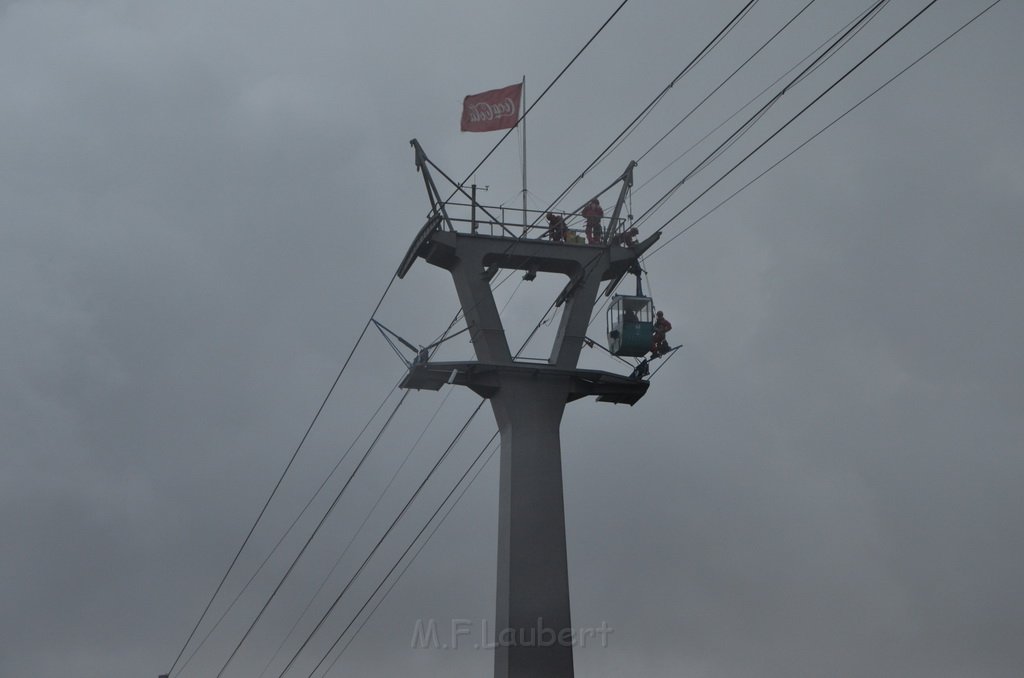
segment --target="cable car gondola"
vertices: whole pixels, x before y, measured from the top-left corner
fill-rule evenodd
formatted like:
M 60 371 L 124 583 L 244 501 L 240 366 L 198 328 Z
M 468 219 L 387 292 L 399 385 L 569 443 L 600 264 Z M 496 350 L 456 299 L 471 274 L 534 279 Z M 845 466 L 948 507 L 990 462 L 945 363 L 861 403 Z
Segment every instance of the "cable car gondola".
M 609 349 L 612 354 L 621 357 L 640 357 L 645 355 L 651 350 L 652 338 L 654 332 L 653 317 L 653 302 L 651 298 L 643 295 L 621 295 L 615 294 L 607 310 L 607 330 Z

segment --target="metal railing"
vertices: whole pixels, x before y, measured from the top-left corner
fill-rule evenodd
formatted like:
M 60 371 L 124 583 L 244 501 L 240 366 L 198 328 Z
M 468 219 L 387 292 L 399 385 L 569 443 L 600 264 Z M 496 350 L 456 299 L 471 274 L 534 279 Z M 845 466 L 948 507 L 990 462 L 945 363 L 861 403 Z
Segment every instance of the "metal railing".
M 446 202 L 445 206 L 449 218 L 453 226 L 458 230 L 495 236 L 520 237 L 523 233 L 528 238 L 543 238 L 548 233 L 549 228 L 544 217 L 546 211 L 508 207 L 503 205 L 493 206 L 460 202 Z M 585 219 L 578 213 L 551 212 L 565 220 L 570 236 L 567 242 L 585 243 Z M 603 232 L 607 234 L 610 219 L 606 217 L 601 219 Z M 620 231 L 624 226 L 625 218 L 618 220 Z

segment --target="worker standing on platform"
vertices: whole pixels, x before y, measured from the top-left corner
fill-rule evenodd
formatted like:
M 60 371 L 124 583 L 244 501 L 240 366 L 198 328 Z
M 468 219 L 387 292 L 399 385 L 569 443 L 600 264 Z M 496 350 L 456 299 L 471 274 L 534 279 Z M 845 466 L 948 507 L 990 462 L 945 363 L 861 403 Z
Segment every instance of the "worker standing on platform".
M 563 217 L 549 212 L 546 215 L 549 225 L 547 234 L 553 242 L 565 242 L 569 229 Z
M 637 228 L 631 227 L 623 232 L 614 236 L 611 240 L 612 244 L 618 244 L 624 247 L 635 247 L 637 244 L 637 237 L 639 232 Z
M 673 327 L 662 311 L 658 311 L 653 326 L 652 345 L 651 349 L 652 359 L 659 357 L 671 350 L 666 340 L 666 335 Z
M 597 198 L 592 198 L 584 207 L 581 213 L 586 221 L 585 231 L 588 244 L 600 244 L 603 239 L 603 234 L 601 224 L 601 219 L 603 216 L 603 211 Z

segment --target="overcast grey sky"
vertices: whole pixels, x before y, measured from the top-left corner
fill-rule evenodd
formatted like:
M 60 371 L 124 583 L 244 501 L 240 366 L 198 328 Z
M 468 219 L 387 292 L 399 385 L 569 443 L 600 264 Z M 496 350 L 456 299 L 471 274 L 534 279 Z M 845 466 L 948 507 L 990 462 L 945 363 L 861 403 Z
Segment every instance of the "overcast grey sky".
M 407 141 L 415 136 L 439 165 L 461 180 L 501 135 L 458 132 L 461 97 L 525 79 L 531 103 L 619 3 L 615 1 L 469 2 L 6 0 L 0 3 L 0 316 L 2 471 L 0 475 L 0 676 L 151 677 L 168 670 L 424 218 L 427 206 Z M 655 302 L 674 321 L 673 342 L 684 344 L 636 408 L 581 401 L 567 408 L 562 442 L 574 624 L 614 628 L 607 645 L 576 650 L 580 676 L 1001 678 L 1019 675 L 1024 662 L 1023 317 L 1024 100 L 1020 86 L 1024 6 L 1007 0 L 781 166 L 646 261 Z M 743 5 L 739 0 L 632 0 L 531 114 L 527 131 L 531 208 L 544 208 Z M 497 467 L 486 468 L 329 675 L 488 676 L 493 658 L 486 650 L 413 649 L 415 620 L 489 619 L 494 612 Z M 434 413 L 438 415 L 313 608 L 322 614 L 474 407 L 475 395 L 413 392 L 226 676 L 257 676 Z M 402 367 L 379 338 L 368 335 L 213 611 L 218 616 L 401 376 Z M 985 7 L 983 0 L 941 0 L 905 33 L 664 231 L 674 235 Z M 561 205 L 568 210 L 611 181 L 802 6 L 806 0 L 764 0 Z M 797 23 L 638 166 L 641 185 L 870 3 L 818 0 Z M 919 9 L 926 0 L 894 0 L 842 53 L 789 94 L 754 129 L 640 228 L 649 234 Z M 486 407 L 297 668 L 305 676 L 487 440 L 494 423 Z M 387 296 L 377 318 L 422 344 L 443 331 L 457 305 L 447 274 L 420 262 Z M 214 676 L 341 483 L 342 473 L 195 658 L 176 676 Z M 474 177 L 489 204 L 518 204 L 520 136 L 514 135 Z M 525 337 L 557 288 L 512 280 L 499 292 L 513 344 Z M 703 156 L 697 150 L 632 195 L 632 212 L 639 215 Z M 464 335 L 444 348 L 445 358 L 472 356 Z M 301 639 L 293 636 L 268 675 L 276 675 Z M 369 442 L 364 435 L 341 467 L 349 472 Z M 584 365 L 621 370 L 598 354 L 584 354 Z

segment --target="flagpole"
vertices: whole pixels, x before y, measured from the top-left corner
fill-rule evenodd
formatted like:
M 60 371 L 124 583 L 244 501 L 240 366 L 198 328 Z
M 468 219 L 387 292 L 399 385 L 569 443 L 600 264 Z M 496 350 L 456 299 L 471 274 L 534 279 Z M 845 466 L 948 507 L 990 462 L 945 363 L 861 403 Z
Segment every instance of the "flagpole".
M 525 74 L 522 79 L 522 98 L 521 102 L 523 113 L 521 122 L 522 148 L 522 198 L 523 220 L 523 232 L 525 236 L 528 229 L 527 206 L 527 153 L 525 113 L 526 109 L 526 97 Z

